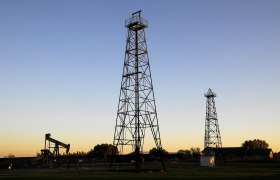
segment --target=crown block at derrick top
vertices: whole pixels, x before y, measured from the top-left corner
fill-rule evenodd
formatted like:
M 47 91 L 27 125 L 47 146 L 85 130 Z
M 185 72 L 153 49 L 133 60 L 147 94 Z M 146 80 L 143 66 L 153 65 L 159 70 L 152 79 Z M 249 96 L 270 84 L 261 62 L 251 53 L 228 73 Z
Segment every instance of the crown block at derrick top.
M 132 17 L 126 20 L 125 21 L 125 27 L 129 28 L 133 28 L 131 27 L 135 28 L 140 29 L 149 27 L 148 26 L 148 21 L 141 17 L 140 14 L 141 13 L 135 13 L 131 15 L 133 16 Z

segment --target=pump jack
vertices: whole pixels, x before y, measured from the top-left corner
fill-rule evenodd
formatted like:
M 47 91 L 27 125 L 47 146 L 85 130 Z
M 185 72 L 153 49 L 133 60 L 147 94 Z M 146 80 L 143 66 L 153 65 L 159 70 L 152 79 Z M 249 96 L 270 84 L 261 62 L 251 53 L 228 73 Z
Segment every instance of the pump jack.
M 70 144 L 66 144 L 59 141 L 50 137 L 52 135 L 49 133 L 45 135 L 45 148 L 41 150 L 43 154 L 43 150 L 45 152 L 51 152 L 50 149 L 53 148 L 54 150 L 53 149 L 53 154 L 55 157 L 59 156 L 59 148 L 61 147 L 66 149 L 66 154 L 68 154 L 70 149 Z M 51 143 L 55 144 L 54 145 L 52 148 Z
M 47 134 L 45 134 L 45 144 L 44 149 L 41 150 L 41 156 L 40 156 L 34 161 L 37 161 L 37 164 L 41 164 L 43 166 L 47 166 L 51 167 L 54 164 L 59 164 L 59 162 L 56 162 L 60 159 L 59 156 L 60 156 L 59 151 L 60 148 L 65 148 L 66 150 L 66 154 L 69 154 L 70 146 L 70 144 L 66 144 L 59 141 L 53 138 L 51 138 L 51 134 L 49 133 Z M 51 148 L 53 148 L 53 152 L 51 152 Z M 39 163 L 40 162 L 42 163 Z

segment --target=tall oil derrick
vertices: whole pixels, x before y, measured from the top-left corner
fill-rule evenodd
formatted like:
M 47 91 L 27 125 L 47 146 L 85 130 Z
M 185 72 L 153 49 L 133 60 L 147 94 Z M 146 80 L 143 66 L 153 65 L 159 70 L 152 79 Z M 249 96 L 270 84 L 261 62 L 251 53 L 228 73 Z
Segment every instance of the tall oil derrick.
M 114 136 L 113 144 L 118 147 L 121 153 L 129 146 L 132 148 L 132 154 L 134 155 L 135 167 L 138 172 L 141 169 L 143 148 L 146 129 L 150 129 L 157 149 L 162 150 L 160 134 L 157 114 L 153 88 L 151 73 L 146 42 L 145 32 L 144 29 L 148 27 L 148 22 L 141 17 L 141 10 L 132 14 L 132 17 L 125 21 L 125 26 L 128 30 L 127 31 L 126 48 L 121 85 Z
M 221 148 L 222 146 L 221 138 L 220 133 L 217 115 L 215 103 L 214 97 L 215 99 L 216 95 L 210 88 L 206 94 L 203 95 L 207 98 L 206 107 L 206 114 L 205 127 L 205 131 L 204 148 Z

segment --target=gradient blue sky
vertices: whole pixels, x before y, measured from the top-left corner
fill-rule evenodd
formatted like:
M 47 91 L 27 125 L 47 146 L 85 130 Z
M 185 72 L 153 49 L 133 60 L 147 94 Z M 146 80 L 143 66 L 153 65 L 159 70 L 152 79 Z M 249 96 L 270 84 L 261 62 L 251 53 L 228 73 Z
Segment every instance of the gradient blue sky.
M 210 88 L 217 93 L 216 104 L 223 146 L 240 146 L 243 141 L 257 138 L 266 140 L 274 151 L 280 151 L 280 122 L 279 118 L 280 104 L 280 1 L 267 0 L 216 0 L 210 1 L 202 0 L 184 1 L 174 0 L 156 1 L 140 0 L 114 1 L 104 0 L 100 1 L 80 0 L 0 0 L 0 158 L 10 153 L 19 156 L 33 156 L 44 147 L 44 133 L 51 133 L 53 137 L 71 145 L 71 151 L 88 151 L 98 143 L 112 143 L 124 57 L 126 30 L 123 23 L 135 11 L 142 10 L 142 16 L 150 22 L 146 33 L 163 147 L 171 152 L 192 147 L 203 148 L 206 99 L 202 95 Z M 144 151 L 154 146 L 150 135 L 147 139 Z

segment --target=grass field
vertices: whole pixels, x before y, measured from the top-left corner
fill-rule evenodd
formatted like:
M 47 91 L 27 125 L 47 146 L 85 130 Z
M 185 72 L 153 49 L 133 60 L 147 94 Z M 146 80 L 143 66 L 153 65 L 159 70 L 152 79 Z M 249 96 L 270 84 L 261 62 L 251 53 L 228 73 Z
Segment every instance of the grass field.
M 228 163 L 222 166 L 218 166 L 214 168 L 200 167 L 198 162 L 167 162 L 166 164 L 167 172 L 157 172 L 147 171 L 138 173 L 130 172 L 113 172 L 88 168 L 84 168 L 56 169 L 57 168 L 49 169 L 16 169 L 9 173 L 8 170 L 0 170 L 0 179 L 123 179 L 121 180 L 128 179 L 280 179 L 280 163 L 251 163 L 246 162 L 238 163 Z

